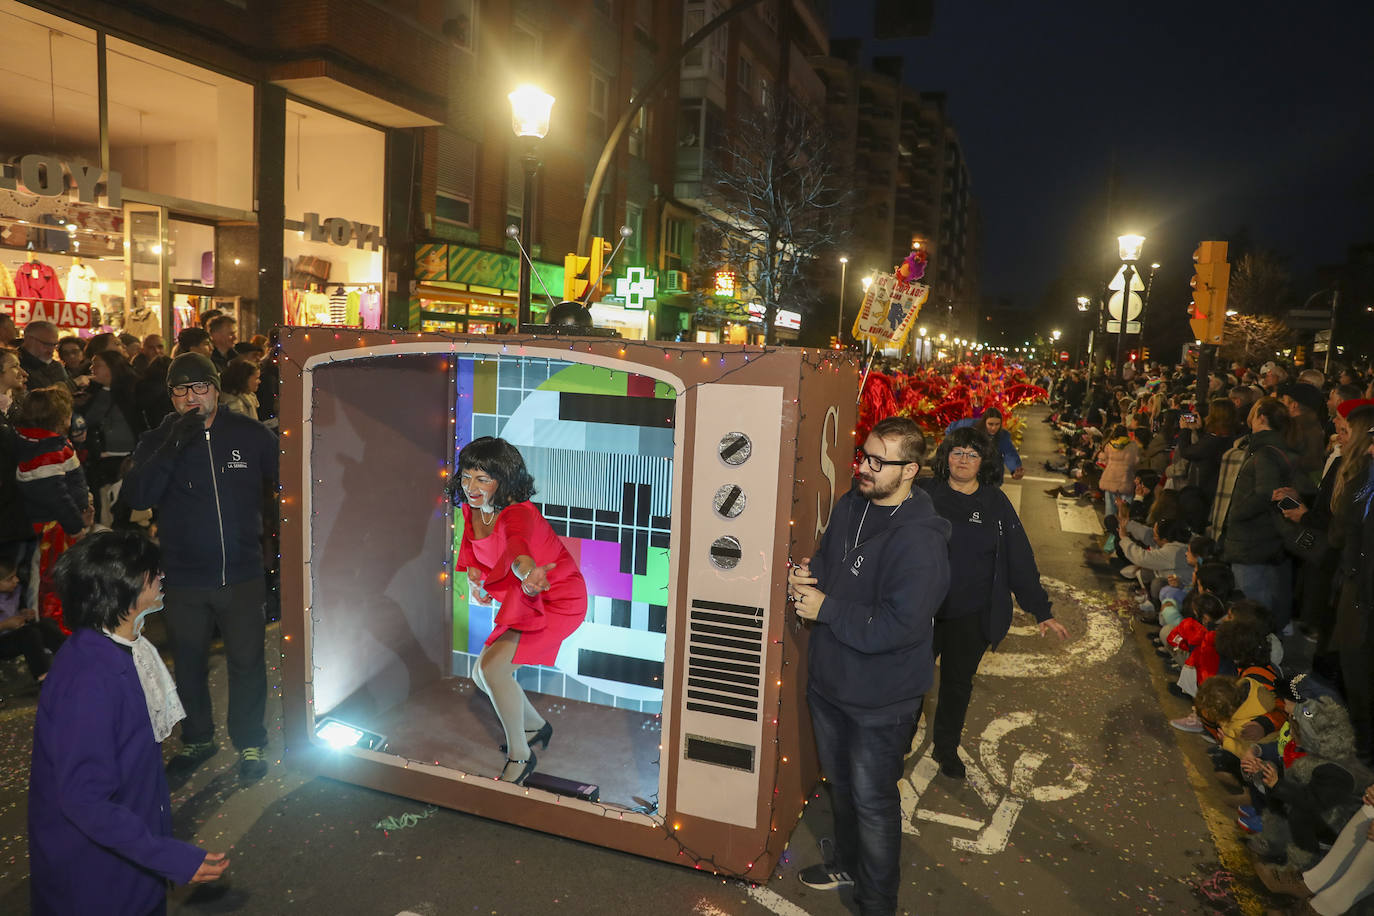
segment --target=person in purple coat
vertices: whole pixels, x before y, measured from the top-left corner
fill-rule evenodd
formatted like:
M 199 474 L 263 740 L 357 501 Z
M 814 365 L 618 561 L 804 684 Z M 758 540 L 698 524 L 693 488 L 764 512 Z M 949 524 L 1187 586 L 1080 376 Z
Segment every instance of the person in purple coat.
M 173 838 L 169 797 L 160 744 L 183 714 L 172 678 L 151 643 L 140 635 L 145 616 L 162 608 L 158 548 L 141 533 L 104 531 L 87 535 L 63 555 L 53 569 L 55 585 L 73 633 L 56 655 L 41 695 L 36 718 L 28 807 L 31 906 L 33 914 L 147 914 L 165 912 L 167 882 L 202 883 L 217 880 L 229 865 L 225 856 Z

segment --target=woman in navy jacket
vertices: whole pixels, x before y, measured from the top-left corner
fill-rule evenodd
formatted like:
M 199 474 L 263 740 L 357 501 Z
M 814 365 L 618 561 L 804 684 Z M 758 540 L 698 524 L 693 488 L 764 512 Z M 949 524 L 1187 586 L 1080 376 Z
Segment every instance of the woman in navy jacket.
M 1052 632 L 1064 640 L 1068 631 L 1051 616 L 1051 603 L 1041 583 L 1032 550 L 1015 508 L 996 484 L 1001 476 L 1001 455 L 990 438 L 974 426 L 952 430 L 939 446 L 933 464 L 934 478 L 922 481 L 937 513 L 950 523 L 950 578 L 961 585 L 951 589 L 936 616 L 934 627 L 934 654 L 940 658 L 940 685 L 933 725 L 933 755 L 947 777 L 963 779 L 966 771 L 958 752 L 975 673 L 988 646 L 996 646 L 1008 633 L 1012 617 L 1012 596 L 1038 620 L 1041 634 Z
M 172 838 L 170 802 L 159 743 L 182 713 L 172 681 L 151 643 L 139 636 L 144 617 L 162 606 L 157 547 L 137 532 L 98 532 L 86 536 L 61 557 L 53 573 L 73 634 L 58 653 L 41 694 L 36 720 L 28 806 L 31 910 L 35 914 L 144 914 L 165 912 L 167 882 L 200 883 L 216 880 L 229 864 L 224 856 Z

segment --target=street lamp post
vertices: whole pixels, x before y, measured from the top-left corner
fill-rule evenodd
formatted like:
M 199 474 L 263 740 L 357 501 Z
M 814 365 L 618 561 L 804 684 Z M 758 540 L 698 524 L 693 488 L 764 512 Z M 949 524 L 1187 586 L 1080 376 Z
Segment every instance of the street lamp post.
M 1116 367 L 1118 378 L 1124 381 L 1124 367 L 1122 363 L 1122 350 L 1130 309 L 1131 284 L 1134 274 L 1134 263 L 1139 260 L 1145 237 L 1137 234 L 1126 234 L 1118 237 L 1119 255 L 1123 263 L 1123 281 L 1121 305 L 1116 346 Z
M 843 342 L 843 332 L 842 334 L 846 277 L 848 258 L 842 255 L 839 260 L 842 269 L 839 302 L 839 312 L 837 318 L 837 346 L 842 346 Z
M 1090 379 L 1092 356 L 1091 351 L 1093 339 L 1093 329 L 1089 327 L 1087 333 L 1087 366 Z M 1080 313 L 1087 313 L 1089 309 L 1090 298 L 1083 296 L 1076 297 L 1077 309 Z M 1084 362 L 1084 339 L 1080 332 L 1078 339 L 1078 362 Z
M 525 151 L 521 159 L 524 174 L 523 197 L 520 236 L 521 247 L 526 254 L 520 261 L 517 330 L 530 323 L 531 267 L 528 252 L 532 251 L 534 208 L 533 204 L 535 179 L 540 163 L 538 156 L 538 142 L 547 136 L 554 97 L 532 85 L 522 85 L 507 95 L 512 108 L 512 125 L 516 137 L 525 139 Z

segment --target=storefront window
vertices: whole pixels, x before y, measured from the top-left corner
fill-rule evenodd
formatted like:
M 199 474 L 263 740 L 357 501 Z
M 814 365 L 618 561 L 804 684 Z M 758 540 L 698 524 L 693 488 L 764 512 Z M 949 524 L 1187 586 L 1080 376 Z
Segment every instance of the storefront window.
M 108 98 L 111 166 L 122 173 L 125 187 L 164 197 L 245 211 L 253 210 L 253 173 L 252 150 L 254 97 L 251 85 L 111 37 L 107 41 Z
M 10 0 L 0 0 L 0 75 L 5 87 L 0 93 L 0 159 L 9 164 L 14 158 L 32 154 L 51 155 L 63 161 L 99 164 L 99 123 L 97 89 L 97 61 L 95 32 Z
M 285 232 L 284 253 L 292 263 L 284 306 L 286 323 L 306 325 L 326 324 L 373 328 L 381 327 L 384 248 L 382 235 L 385 146 L 384 132 L 288 99 L 287 103 L 285 209 L 289 227 Z

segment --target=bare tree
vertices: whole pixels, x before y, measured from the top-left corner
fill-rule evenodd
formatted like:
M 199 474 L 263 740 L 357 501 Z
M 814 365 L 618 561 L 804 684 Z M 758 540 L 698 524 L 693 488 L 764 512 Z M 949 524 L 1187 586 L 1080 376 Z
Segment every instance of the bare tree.
M 1276 255 L 1264 252 L 1257 254 L 1246 253 L 1233 266 L 1230 274 L 1227 307 L 1248 315 L 1282 315 L 1290 297 L 1290 275 Z
M 1279 320 L 1269 315 L 1237 314 L 1226 319 L 1220 351 L 1221 356 L 1227 360 L 1254 366 L 1275 356 L 1277 351 L 1289 345 L 1293 336 L 1291 330 Z
M 780 102 L 739 118 L 705 164 L 703 178 L 704 213 L 697 248 L 701 265 L 710 271 L 729 270 L 735 275 L 735 298 L 747 301 L 756 299 L 763 305 L 767 343 L 776 343 L 775 324 L 777 309 L 784 303 L 800 309 L 815 286 L 804 281 L 814 262 L 825 252 L 836 249 L 849 198 L 830 153 L 829 139 L 823 128 L 794 101 L 786 105 Z

